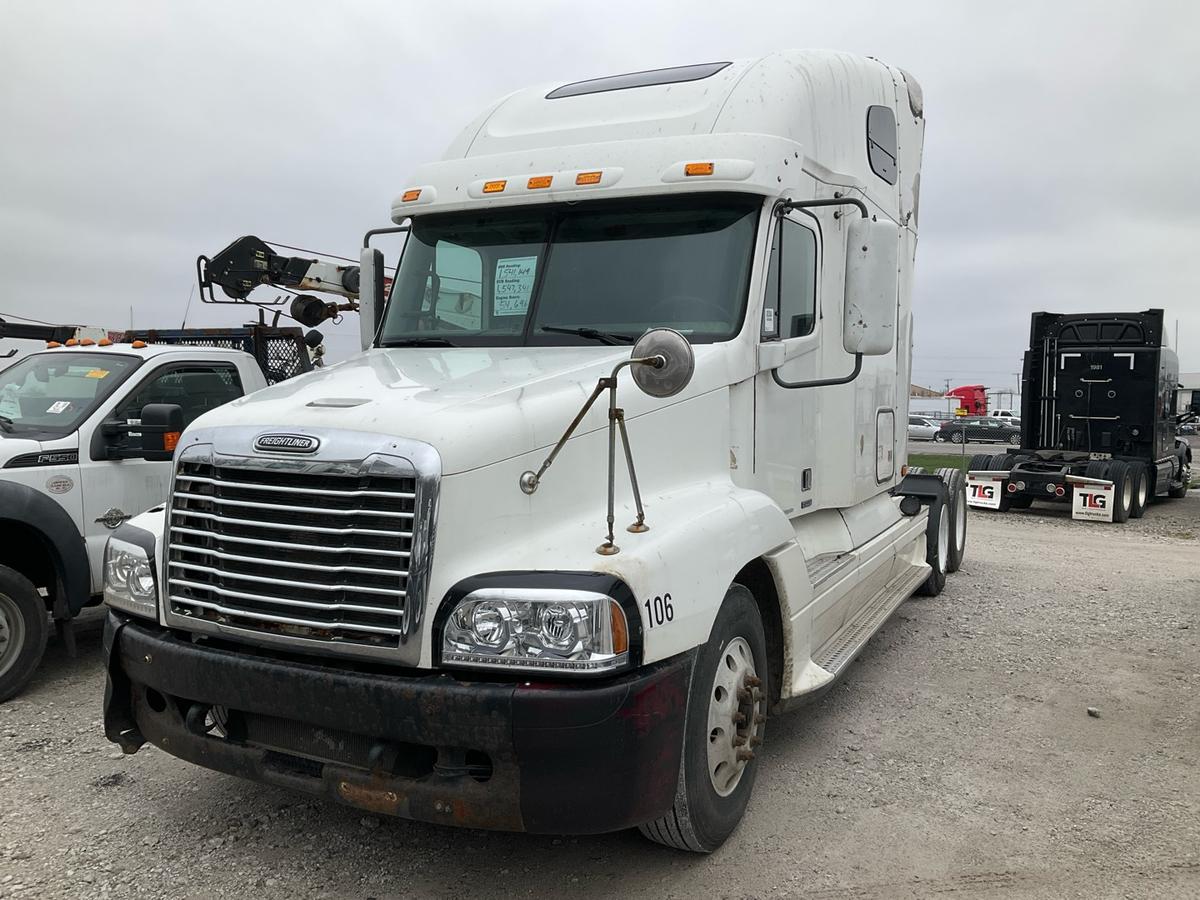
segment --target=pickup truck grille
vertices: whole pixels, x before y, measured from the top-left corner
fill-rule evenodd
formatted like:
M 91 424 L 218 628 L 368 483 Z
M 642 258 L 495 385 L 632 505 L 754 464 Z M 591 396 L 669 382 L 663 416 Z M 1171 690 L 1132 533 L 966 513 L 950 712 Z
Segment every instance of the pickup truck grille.
M 317 474 L 269 468 L 226 466 L 184 460 L 179 463 L 171 502 L 166 580 L 171 614 L 262 634 L 385 650 L 397 647 L 411 630 L 410 613 L 423 598 L 408 598 L 416 510 L 417 478 L 372 474 Z

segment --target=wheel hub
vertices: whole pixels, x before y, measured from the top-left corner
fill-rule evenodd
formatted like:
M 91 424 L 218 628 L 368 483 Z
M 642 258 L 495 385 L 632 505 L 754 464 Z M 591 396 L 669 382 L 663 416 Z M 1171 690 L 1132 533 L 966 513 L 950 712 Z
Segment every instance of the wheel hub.
M 754 748 L 761 744 L 765 713 L 765 703 L 760 680 L 756 672 L 752 651 L 746 639 L 739 637 L 733 639 L 725 648 L 718 663 L 710 693 L 707 757 L 709 778 L 715 791 L 722 796 L 727 796 L 735 790 L 749 762 L 754 759 Z

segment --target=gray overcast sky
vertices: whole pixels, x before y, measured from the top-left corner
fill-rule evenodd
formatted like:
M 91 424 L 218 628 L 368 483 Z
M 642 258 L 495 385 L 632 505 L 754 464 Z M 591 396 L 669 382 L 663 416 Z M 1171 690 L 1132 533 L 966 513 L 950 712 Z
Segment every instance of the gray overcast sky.
M 198 253 L 213 253 L 241 234 L 352 256 L 366 228 L 387 224 L 389 202 L 418 163 L 441 155 L 451 138 L 492 99 L 528 84 L 754 55 L 786 47 L 829 47 L 877 56 L 913 72 L 924 87 L 928 119 L 917 273 L 914 381 L 935 385 L 981 382 L 1005 388 L 1016 380 L 1031 310 L 1123 310 L 1162 306 L 1179 326 L 1183 370 L 1200 371 L 1200 224 L 1195 107 L 1200 91 L 1200 5 L 1192 3 L 730 2 L 547 2 L 438 3 L 48 2 L 2 0 L 4 77 L 0 79 L 0 312 L 117 327 L 160 327 L 180 324 Z M 245 310 L 192 303 L 189 325 L 237 324 Z M 326 330 L 332 356 L 340 358 L 356 346 L 356 321 Z

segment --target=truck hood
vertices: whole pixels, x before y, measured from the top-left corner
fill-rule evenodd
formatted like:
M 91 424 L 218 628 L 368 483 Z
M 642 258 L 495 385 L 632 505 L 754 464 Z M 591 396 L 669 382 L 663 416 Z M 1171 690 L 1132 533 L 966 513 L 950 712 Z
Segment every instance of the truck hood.
M 224 406 L 196 421 L 204 427 L 240 426 L 303 432 L 306 426 L 378 433 L 415 439 L 433 445 L 441 455 L 443 475 L 455 474 L 555 444 L 602 376 L 607 376 L 617 362 L 629 357 L 630 347 L 600 347 L 372 349 L 347 361 L 261 390 Z M 731 382 L 720 345 L 696 346 L 697 374 L 685 392 L 668 400 L 657 400 L 640 393 L 625 370 L 620 376 L 619 401 L 630 418 Z M 606 401 L 600 399 L 575 433 L 582 434 L 607 425 Z

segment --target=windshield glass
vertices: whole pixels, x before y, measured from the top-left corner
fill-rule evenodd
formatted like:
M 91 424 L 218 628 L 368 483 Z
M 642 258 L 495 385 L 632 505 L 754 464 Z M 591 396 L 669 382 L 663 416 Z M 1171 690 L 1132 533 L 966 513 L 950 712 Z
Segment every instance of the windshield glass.
M 35 354 L 27 357 L 0 372 L 0 433 L 22 433 L 35 432 L 55 434 L 71 433 L 141 361 L 136 357 L 107 353 L 93 354 L 65 351 Z
M 649 328 L 669 325 L 697 343 L 726 340 L 738 333 L 744 313 L 760 199 L 747 195 L 708 195 L 669 200 L 604 202 L 435 216 L 414 220 L 380 334 L 381 346 L 419 344 L 466 346 L 567 345 L 596 342 L 629 344 Z

